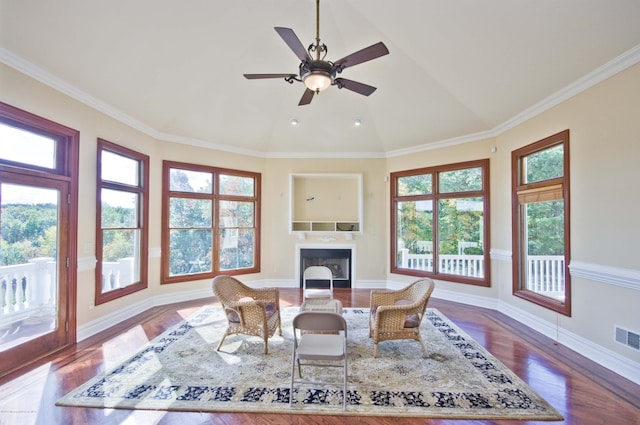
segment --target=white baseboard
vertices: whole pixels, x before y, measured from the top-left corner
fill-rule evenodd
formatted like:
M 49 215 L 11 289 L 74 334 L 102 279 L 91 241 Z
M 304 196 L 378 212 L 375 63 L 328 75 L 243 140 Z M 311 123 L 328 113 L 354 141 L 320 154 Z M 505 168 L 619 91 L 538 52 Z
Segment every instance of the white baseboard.
M 77 341 L 79 342 L 100 332 L 108 329 L 124 321 L 153 307 L 154 303 L 153 299 L 145 299 L 145 300 L 113 312 L 107 314 L 97 319 L 82 325 L 79 325 L 77 329 Z
M 531 314 L 501 301 L 497 310 L 530 328 L 537 331 L 585 357 L 635 383 L 640 385 L 640 363 L 634 361 L 602 346 L 595 344 L 591 341 L 584 338 L 565 329 L 558 327 L 553 323 L 541 320 L 540 317 Z
M 433 292 L 432 297 L 436 298 L 460 303 L 494 310 L 498 310 L 498 304 L 497 300 L 492 298 L 468 294 L 460 293 L 453 291 L 444 290 L 436 287 Z
M 107 314 L 86 324 L 78 326 L 77 331 L 77 341 L 79 342 L 100 332 L 106 330 L 115 325 L 136 315 L 144 312 L 152 307 L 210 297 L 213 295 L 210 288 L 204 288 L 195 290 L 185 291 L 174 293 L 157 295 L 121 309 Z
M 364 280 L 359 280 L 352 285 L 356 289 L 384 289 L 388 288 L 388 285 L 386 280 L 370 280 L 362 281 Z

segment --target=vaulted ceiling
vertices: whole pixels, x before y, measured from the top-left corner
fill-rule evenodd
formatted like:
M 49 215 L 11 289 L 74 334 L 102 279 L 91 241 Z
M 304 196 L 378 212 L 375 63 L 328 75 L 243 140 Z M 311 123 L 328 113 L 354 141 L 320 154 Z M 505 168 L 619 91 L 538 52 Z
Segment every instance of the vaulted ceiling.
M 281 80 L 246 80 L 243 73 L 297 73 L 299 61 L 273 28 L 277 26 L 292 28 L 305 46 L 314 42 L 316 29 L 315 0 L 106 0 L 0 0 L 1 61 L 158 138 L 262 156 L 386 156 L 489 136 L 611 74 L 640 60 L 640 0 L 400 0 L 320 0 L 320 39 L 328 46 L 327 60 L 335 60 L 382 40 L 391 54 L 344 70 L 341 76 L 379 88 L 369 98 L 335 86 L 315 96 L 310 105 L 298 106 L 305 85 Z

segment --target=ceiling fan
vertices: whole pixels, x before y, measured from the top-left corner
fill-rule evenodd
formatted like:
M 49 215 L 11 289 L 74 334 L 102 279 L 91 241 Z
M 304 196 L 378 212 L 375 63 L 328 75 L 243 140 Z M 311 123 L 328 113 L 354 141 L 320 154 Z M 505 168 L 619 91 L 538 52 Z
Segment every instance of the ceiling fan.
M 301 61 L 299 68 L 299 74 L 244 74 L 245 78 L 252 79 L 284 78 L 284 80 L 293 85 L 294 81 L 304 82 L 306 89 L 298 105 L 308 105 L 312 100 L 314 95 L 327 88 L 334 85 L 341 89 L 344 88 L 366 96 L 370 95 L 377 89 L 372 86 L 348 79 L 337 77 L 344 69 L 385 55 L 390 53 L 382 41 L 346 56 L 334 62 L 325 60 L 327 49 L 326 45 L 320 43 L 319 28 L 319 4 L 320 0 L 316 0 L 316 40 L 306 49 L 292 29 L 281 27 L 274 28 L 289 47 Z

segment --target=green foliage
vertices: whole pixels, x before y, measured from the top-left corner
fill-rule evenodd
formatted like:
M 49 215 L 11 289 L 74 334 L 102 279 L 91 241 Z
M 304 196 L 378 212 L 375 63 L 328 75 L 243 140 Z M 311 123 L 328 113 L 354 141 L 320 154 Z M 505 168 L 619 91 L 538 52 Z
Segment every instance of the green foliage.
M 444 199 L 437 200 L 438 224 L 438 247 L 425 247 L 424 241 L 434 241 L 433 233 L 434 205 L 432 200 L 411 201 L 398 203 L 397 226 L 399 245 L 407 249 L 412 253 L 420 254 L 434 250 L 441 254 L 457 254 L 459 241 L 476 242 L 482 241 L 483 237 L 481 233 L 483 216 L 482 205 L 482 198 L 460 198 Z M 474 167 L 465 169 L 437 172 L 438 187 L 436 193 L 440 194 L 455 193 L 482 190 L 482 167 Z M 432 193 L 432 181 L 436 175 L 430 173 L 419 175 L 402 177 L 398 179 L 398 195 L 402 196 L 421 195 Z M 477 250 L 483 251 L 483 247 L 479 246 Z
M 127 208 L 120 206 L 111 206 L 103 202 L 101 208 L 102 212 L 101 221 L 102 228 L 125 228 L 136 227 L 137 220 L 135 208 Z
M 29 259 L 39 257 L 55 257 L 56 253 L 57 221 L 57 207 L 53 204 L 37 204 L 33 205 L 18 204 L 3 205 L 0 217 L 0 265 L 25 264 Z
M 557 145 L 541 151 L 531 154 L 526 157 L 526 183 L 538 182 L 553 178 L 562 177 L 564 174 L 564 151 L 562 145 Z
M 526 208 L 528 251 L 528 255 L 564 255 L 564 202 L 559 200 L 528 204 Z M 563 176 L 564 170 L 564 151 L 562 145 L 557 145 L 527 156 L 526 161 L 527 183 L 542 181 Z
M 126 229 L 124 230 L 105 230 L 103 233 L 103 244 L 102 261 L 107 262 L 114 262 L 124 258 L 133 257 L 135 256 L 134 250 L 135 242 L 135 237 L 138 232 L 138 230 Z
M 252 196 L 254 195 L 255 187 L 254 179 L 250 177 L 244 177 L 220 174 L 219 178 L 220 194 L 225 195 Z
M 418 241 L 433 241 L 432 223 L 433 219 L 432 209 L 428 207 L 433 203 L 431 201 L 417 202 L 399 202 L 399 210 L 397 214 L 397 229 L 398 235 L 404 247 L 413 253 L 421 253 L 418 245 Z
M 169 263 L 171 275 L 178 275 L 211 270 L 212 231 L 209 229 L 192 229 L 188 230 L 174 230 L 170 231 L 170 256 Z
M 475 168 L 472 168 L 457 170 L 442 172 L 439 173 L 439 180 L 440 186 L 438 192 L 441 193 L 447 193 L 462 192 L 476 190 L 482 190 L 482 170 L 479 166 Z
M 458 254 L 458 243 L 463 241 L 472 242 L 477 242 L 482 241 L 483 235 L 480 234 L 481 225 L 483 218 L 483 211 L 480 211 L 468 208 L 460 201 L 468 201 L 467 205 L 482 204 L 482 198 L 467 198 L 465 199 L 448 199 L 439 201 L 439 242 L 440 246 L 438 251 L 442 254 Z
M 439 247 L 433 247 L 441 254 L 458 254 L 458 242 L 462 241 L 475 242 L 481 241 L 483 236 L 480 232 L 482 228 L 483 214 L 481 207 L 482 198 L 458 198 L 439 200 L 438 207 L 439 224 L 438 233 Z M 398 236 L 403 247 L 409 249 L 409 253 L 425 253 L 418 241 L 433 241 L 433 222 L 432 201 L 411 202 L 403 202 L 398 204 L 397 223 Z
M 420 175 L 407 176 L 398 178 L 398 182 L 397 195 L 402 196 L 428 194 L 432 193 L 432 174 L 422 174 Z
M 248 268 L 254 265 L 254 229 L 244 229 L 240 230 L 232 229 L 226 229 L 222 231 L 222 241 L 226 238 L 231 241 L 231 246 L 226 247 L 223 241 L 220 256 L 220 269 L 223 270 Z
M 176 275 L 203 272 L 212 270 L 214 210 L 218 211 L 220 233 L 217 237 L 220 247 L 218 262 L 221 270 L 235 269 L 253 267 L 255 262 L 254 255 L 255 238 L 253 226 L 255 226 L 255 203 L 226 200 L 219 200 L 216 209 L 211 199 L 196 199 L 184 197 L 175 197 L 170 200 L 170 240 L 170 275 Z M 219 175 L 220 194 L 227 196 L 240 196 L 249 197 L 255 194 L 255 182 L 253 178 L 227 175 Z M 184 173 L 179 170 L 173 170 L 171 176 L 173 188 L 188 192 L 193 192 Z
M 528 239 L 528 255 L 564 255 L 564 205 L 563 201 L 551 201 L 531 204 L 527 205 L 527 219 L 528 227 L 527 231 Z

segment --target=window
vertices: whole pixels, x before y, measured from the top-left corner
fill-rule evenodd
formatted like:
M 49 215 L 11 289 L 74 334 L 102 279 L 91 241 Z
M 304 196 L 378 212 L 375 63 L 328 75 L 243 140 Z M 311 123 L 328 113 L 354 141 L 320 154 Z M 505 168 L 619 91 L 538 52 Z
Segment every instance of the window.
M 148 256 L 148 238 L 149 158 L 150 157 L 98 138 L 97 171 L 97 213 L 96 258 L 97 256 L 95 303 L 100 304 L 146 288 L 147 284 Z
M 174 162 L 163 161 L 163 202 L 162 283 L 171 283 L 212 277 L 218 274 L 242 274 L 259 272 L 260 175 L 256 173 Z
M 409 275 L 435 277 L 439 279 L 476 285 L 489 286 L 489 159 L 407 171 L 391 173 L 391 199 L 392 211 L 391 234 L 391 272 Z
M 515 295 L 563 314 L 570 316 L 570 278 L 568 267 L 570 255 L 569 242 L 569 131 L 567 130 L 512 152 L 512 182 L 513 272 L 513 291 Z

